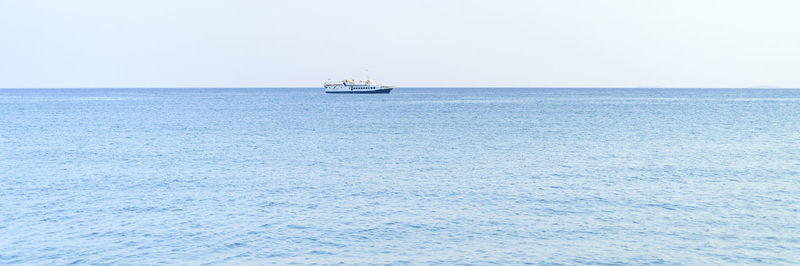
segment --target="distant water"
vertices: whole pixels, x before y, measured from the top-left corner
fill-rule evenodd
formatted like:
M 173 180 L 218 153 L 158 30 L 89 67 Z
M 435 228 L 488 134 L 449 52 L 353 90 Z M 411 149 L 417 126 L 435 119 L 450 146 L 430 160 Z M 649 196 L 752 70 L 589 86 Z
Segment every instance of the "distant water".
M 800 264 L 800 90 L 733 89 L 398 89 L 388 95 L 326 95 L 319 89 L 138 89 L 0 90 L 0 264 L 130 264 L 219 263 L 223 264 L 302 263 L 533 263 Z

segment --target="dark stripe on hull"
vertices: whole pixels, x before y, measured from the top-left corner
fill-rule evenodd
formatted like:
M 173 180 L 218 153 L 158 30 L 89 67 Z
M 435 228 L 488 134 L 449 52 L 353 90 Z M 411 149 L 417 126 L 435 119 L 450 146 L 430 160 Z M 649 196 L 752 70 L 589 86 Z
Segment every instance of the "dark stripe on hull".
M 349 93 L 356 94 L 386 94 L 390 93 L 392 89 L 378 89 L 380 90 L 360 91 L 355 90 L 349 91 L 326 91 L 326 93 L 346 93 L 351 94 Z

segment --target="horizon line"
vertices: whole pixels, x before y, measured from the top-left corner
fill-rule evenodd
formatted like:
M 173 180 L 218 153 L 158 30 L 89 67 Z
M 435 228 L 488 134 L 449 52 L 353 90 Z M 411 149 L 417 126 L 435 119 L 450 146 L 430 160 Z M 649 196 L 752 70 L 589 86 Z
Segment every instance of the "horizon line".
M 761 86 L 739 87 L 674 87 L 652 86 L 618 87 L 603 86 L 599 87 L 585 86 L 570 86 L 548 87 L 522 86 L 410 86 L 408 87 L 397 87 L 395 88 L 420 89 L 512 89 L 800 89 L 800 87 L 781 87 Z M 0 87 L 0 90 L 25 90 L 27 89 L 38 90 L 79 89 L 320 89 L 323 87 L 315 87 L 295 86 L 291 87 L 283 86 L 243 86 L 239 87 L 233 86 L 207 87 L 203 86 L 193 87 L 182 87 L 178 86 L 172 87 L 166 87 Z

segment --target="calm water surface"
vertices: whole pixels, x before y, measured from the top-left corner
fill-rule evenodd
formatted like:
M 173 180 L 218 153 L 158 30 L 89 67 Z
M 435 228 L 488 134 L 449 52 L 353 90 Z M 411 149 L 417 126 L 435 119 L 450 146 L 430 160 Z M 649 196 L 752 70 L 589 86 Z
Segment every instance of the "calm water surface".
M 319 89 L 144 89 L 0 90 L 0 264 L 53 264 L 296 263 L 533 263 L 800 264 L 800 90 L 684 89 L 399 89 L 388 95 L 326 95 Z

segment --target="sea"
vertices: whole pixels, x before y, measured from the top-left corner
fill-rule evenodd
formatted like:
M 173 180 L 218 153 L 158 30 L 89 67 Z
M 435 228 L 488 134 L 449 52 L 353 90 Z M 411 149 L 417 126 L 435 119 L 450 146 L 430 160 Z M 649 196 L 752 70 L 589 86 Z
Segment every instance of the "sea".
M 331 95 L 318 88 L 188 88 L 182 89 L 0 89 L 0 264 L 46 265 L 81 264 L 157 265 L 162 264 L 477 264 L 659 264 L 680 265 L 733 264 L 800 264 L 800 89 L 530 88 L 396 88 L 390 95 Z

